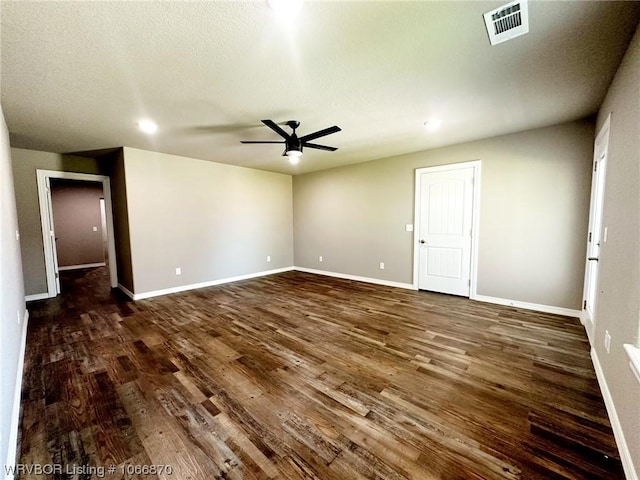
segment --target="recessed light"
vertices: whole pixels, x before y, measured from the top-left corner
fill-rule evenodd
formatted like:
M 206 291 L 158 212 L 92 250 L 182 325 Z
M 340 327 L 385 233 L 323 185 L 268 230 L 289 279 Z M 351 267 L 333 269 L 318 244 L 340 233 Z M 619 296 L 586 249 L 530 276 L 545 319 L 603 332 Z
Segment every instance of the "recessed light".
M 427 120 L 424 124 L 425 128 L 429 131 L 433 131 L 437 130 L 441 127 L 442 123 L 442 119 L 432 118 L 434 119 Z
M 144 119 L 137 122 L 137 124 L 138 128 L 143 132 L 148 134 L 152 134 L 156 132 L 158 128 L 158 127 L 156 123 L 152 121 L 147 119 Z

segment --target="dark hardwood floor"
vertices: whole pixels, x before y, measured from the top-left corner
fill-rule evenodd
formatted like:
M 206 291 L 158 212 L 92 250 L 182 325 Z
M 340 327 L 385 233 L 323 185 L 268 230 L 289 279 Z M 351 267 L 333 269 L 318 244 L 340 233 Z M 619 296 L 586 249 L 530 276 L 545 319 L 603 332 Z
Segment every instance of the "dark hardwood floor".
M 590 358 L 587 339 L 577 319 L 473 302 L 462 298 L 392 288 L 294 272 L 134 302 L 109 289 L 106 268 L 64 273 L 63 294 L 56 299 L 31 303 L 23 391 L 20 463 L 61 466 L 62 473 L 47 475 L 24 474 L 20 478 L 300 479 L 605 479 L 624 478 L 616 448 Z

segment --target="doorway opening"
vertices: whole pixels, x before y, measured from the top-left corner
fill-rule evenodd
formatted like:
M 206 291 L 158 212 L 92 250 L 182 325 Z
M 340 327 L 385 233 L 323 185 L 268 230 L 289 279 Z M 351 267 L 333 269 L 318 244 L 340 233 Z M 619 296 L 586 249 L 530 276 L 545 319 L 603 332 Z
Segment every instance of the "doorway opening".
M 469 162 L 417 169 L 415 183 L 414 256 L 414 288 L 474 298 L 476 294 L 477 284 L 477 265 L 479 204 L 481 160 Z
M 83 269 L 102 268 L 98 273 L 106 278 L 112 288 L 117 287 L 117 275 L 112 210 L 109 178 L 101 175 L 84 174 L 65 172 L 37 170 L 37 177 L 47 280 L 47 294 L 49 298 L 54 297 L 61 293 L 60 272 L 72 276 Z

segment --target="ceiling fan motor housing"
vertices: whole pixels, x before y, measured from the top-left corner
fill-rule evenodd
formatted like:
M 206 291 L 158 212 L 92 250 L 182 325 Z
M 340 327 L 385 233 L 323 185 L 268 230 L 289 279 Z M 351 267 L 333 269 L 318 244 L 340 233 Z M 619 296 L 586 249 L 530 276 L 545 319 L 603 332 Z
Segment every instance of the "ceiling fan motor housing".
M 285 141 L 279 142 L 270 140 L 266 141 L 241 141 L 241 143 L 285 143 L 285 150 L 282 156 L 297 156 L 301 155 L 304 146 L 310 148 L 328 151 L 334 151 L 338 148 L 312 143 L 309 141 L 341 131 L 340 127 L 336 126 L 329 127 L 310 134 L 305 135 L 299 138 L 296 133 L 296 129 L 300 126 L 300 122 L 295 120 L 290 120 L 286 122 L 287 126 L 292 129 L 291 135 L 285 131 L 277 124 L 273 120 L 261 120 L 265 125 L 282 137 Z M 299 154 L 295 155 L 294 152 L 299 152 Z

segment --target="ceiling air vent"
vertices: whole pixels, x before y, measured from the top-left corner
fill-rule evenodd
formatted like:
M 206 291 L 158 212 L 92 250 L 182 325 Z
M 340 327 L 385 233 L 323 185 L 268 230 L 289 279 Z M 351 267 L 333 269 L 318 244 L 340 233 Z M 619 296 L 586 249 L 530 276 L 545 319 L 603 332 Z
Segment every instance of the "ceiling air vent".
M 507 4 L 484 14 L 484 18 L 491 45 L 495 45 L 529 32 L 527 0 L 519 0 Z

